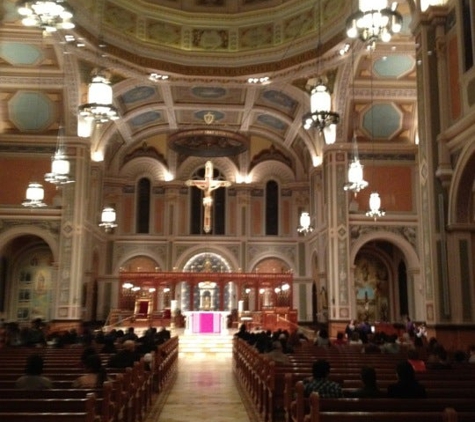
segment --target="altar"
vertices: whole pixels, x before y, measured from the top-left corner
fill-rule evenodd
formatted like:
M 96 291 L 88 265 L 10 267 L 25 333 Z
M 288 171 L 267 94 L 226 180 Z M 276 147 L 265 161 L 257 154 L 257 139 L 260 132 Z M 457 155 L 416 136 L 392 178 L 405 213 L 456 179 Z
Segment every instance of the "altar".
M 230 312 L 216 311 L 191 311 L 187 312 L 184 312 L 185 320 L 185 334 L 218 334 L 227 335 L 228 333 L 227 322 Z

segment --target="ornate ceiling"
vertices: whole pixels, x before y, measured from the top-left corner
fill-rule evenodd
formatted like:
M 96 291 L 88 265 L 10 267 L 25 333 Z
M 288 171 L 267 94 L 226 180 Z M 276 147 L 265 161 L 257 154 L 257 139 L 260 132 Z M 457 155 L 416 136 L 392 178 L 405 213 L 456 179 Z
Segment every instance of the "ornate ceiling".
M 19 135 L 53 136 L 64 118 L 68 136 L 76 135 L 76 107 L 84 101 L 91 70 L 98 67 L 107 69 L 113 82 L 114 100 L 121 116 L 120 120 L 100 127 L 90 140 L 92 151 L 103 151 L 109 164 L 119 166 L 125 163 L 125 158 L 144 145 L 152 146 L 163 158 L 164 166 L 173 169 L 187 158 L 182 151 L 170 150 L 169 136 L 179 131 L 212 130 L 235 133 L 249 140 L 247 151 L 239 164 L 250 169 L 265 154 L 289 165 L 297 179 L 302 179 L 322 151 L 322 143 L 316 132 L 303 130 L 301 118 L 309 109 L 308 87 L 319 75 L 325 75 L 333 92 L 333 107 L 343 117 L 338 127 L 336 148 L 348 148 L 354 131 L 363 148 L 374 148 L 374 144 L 384 145 L 394 151 L 415 145 L 416 139 L 416 102 L 414 42 L 409 30 L 411 1 L 399 0 L 399 10 L 404 16 L 404 31 L 387 44 L 379 44 L 371 54 L 359 41 L 351 43 L 347 52 L 340 54 L 347 41 L 344 24 L 354 5 L 346 0 L 68 0 L 75 13 L 76 29 L 44 38 L 38 29 L 25 28 L 20 24 L 13 0 L 3 0 L 2 15 L 0 60 L 1 102 L 0 135 L 4 141 L 16 140 Z M 249 78 L 269 78 L 263 83 L 249 82 Z M 211 114 L 213 122 L 209 124 L 204 119 Z

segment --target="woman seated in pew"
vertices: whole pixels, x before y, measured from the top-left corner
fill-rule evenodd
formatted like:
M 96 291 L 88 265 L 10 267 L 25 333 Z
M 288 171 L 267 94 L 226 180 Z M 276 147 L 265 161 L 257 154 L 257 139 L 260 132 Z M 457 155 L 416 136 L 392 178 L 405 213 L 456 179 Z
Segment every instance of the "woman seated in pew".
M 101 388 L 104 383 L 108 379 L 106 371 L 102 364 L 101 356 L 97 354 L 93 354 L 88 356 L 85 361 L 85 367 L 86 373 L 76 379 L 73 383 L 73 388 L 89 388 L 87 389 Z
M 376 372 L 374 368 L 369 366 L 362 367 L 360 375 L 363 386 L 352 393 L 349 397 L 360 398 L 379 398 L 387 396 L 381 391 L 377 385 L 377 381 Z
M 426 398 L 427 396 L 425 387 L 416 380 L 414 367 L 406 360 L 398 363 L 396 367 L 396 372 L 398 380 L 397 382 L 388 386 L 388 397 L 393 398 Z
M 15 384 L 15 388 L 23 390 L 38 390 L 49 389 L 53 388 L 53 383 L 49 378 L 42 376 L 44 363 L 43 357 L 37 354 L 33 354 L 28 357 L 25 370 L 25 375 L 18 378 Z
M 304 388 L 304 393 L 306 397 L 309 397 L 312 392 L 317 392 L 321 398 L 322 397 L 338 398 L 343 396 L 341 385 L 328 379 L 330 371 L 330 365 L 328 361 L 324 359 L 319 359 L 313 363 L 312 370 L 312 378 L 305 379 L 303 380 Z

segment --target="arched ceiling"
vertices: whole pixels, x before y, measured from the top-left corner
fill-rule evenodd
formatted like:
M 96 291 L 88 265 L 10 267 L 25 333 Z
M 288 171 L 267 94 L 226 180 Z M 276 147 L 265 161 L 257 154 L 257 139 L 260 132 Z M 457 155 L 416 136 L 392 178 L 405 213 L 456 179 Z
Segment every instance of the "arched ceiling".
M 122 118 L 100 128 L 90 140 L 92 151 L 102 150 L 111 164 L 147 143 L 162 153 L 169 168 L 179 165 L 187 157 L 179 157 L 167 147 L 167 136 L 175 131 L 202 128 L 238 132 L 247 136 L 251 144 L 246 157 L 239 164 L 249 170 L 255 156 L 272 146 L 287 157 L 298 180 L 304 176 L 316 155 L 321 154 L 321 141 L 316 133 L 302 129 L 301 116 L 309 110 L 308 81 L 325 74 L 333 93 L 334 108 L 342 117 L 337 132 L 337 145 L 348 146 L 354 131 L 362 144 L 372 145 L 372 141 L 403 147 L 414 145 L 416 130 L 416 103 L 414 41 L 409 31 L 411 2 L 399 0 L 398 10 L 404 15 L 404 31 L 387 44 L 378 44 L 374 52 L 368 52 L 360 41 L 351 41 L 347 53 L 339 54 L 349 41 L 345 34 L 345 20 L 358 3 L 342 0 L 68 0 L 75 13 L 75 29 L 45 37 L 36 29 L 22 27 L 15 9 L 15 0 L 4 0 L 0 10 L 2 25 L 0 29 L 0 79 L 2 88 L 0 120 L 0 136 L 5 139 L 27 134 L 53 136 L 64 119 L 68 136 L 76 135 L 76 109 L 85 99 L 91 70 L 98 67 L 108 69 L 113 84 L 114 101 Z M 269 78 L 265 83 L 249 83 L 251 78 Z M 215 120 L 209 126 L 204 119 L 210 112 Z M 167 79 L 150 79 L 150 74 L 167 75 Z

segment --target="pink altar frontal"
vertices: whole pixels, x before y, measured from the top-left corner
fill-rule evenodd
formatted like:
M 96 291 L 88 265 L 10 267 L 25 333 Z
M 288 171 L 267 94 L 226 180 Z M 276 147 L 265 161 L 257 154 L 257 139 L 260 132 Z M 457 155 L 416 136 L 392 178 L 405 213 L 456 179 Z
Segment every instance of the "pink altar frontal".
M 214 312 L 198 311 L 192 311 L 190 312 L 185 312 L 186 320 L 185 333 L 192 334 L 220 334 L 227 333 L 227 318 L 228 312 L 222 312 L 218 311 Z

